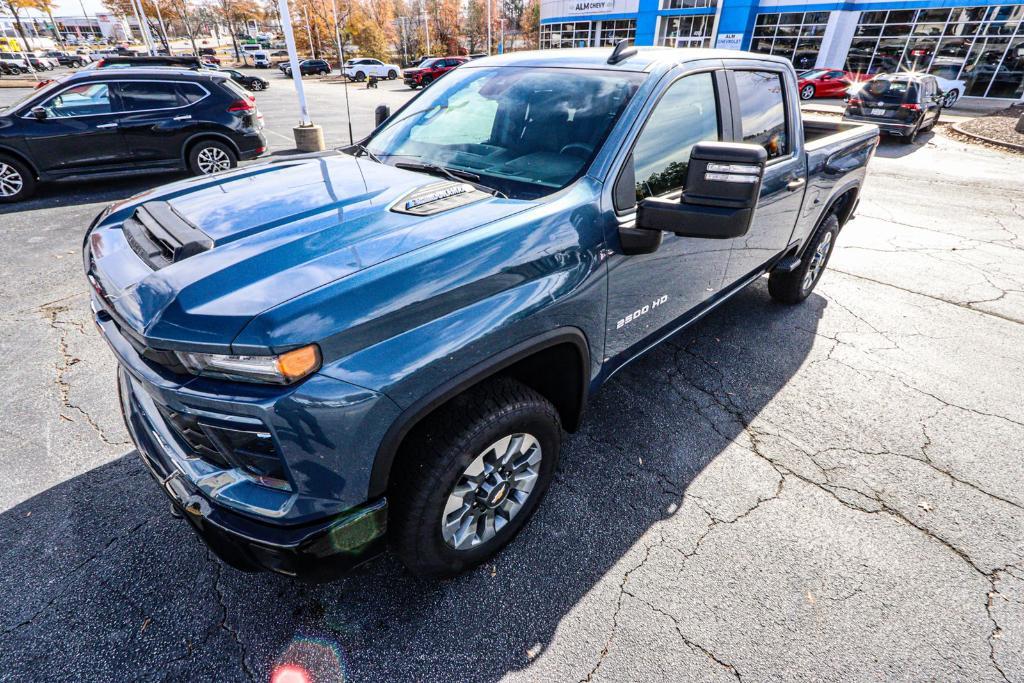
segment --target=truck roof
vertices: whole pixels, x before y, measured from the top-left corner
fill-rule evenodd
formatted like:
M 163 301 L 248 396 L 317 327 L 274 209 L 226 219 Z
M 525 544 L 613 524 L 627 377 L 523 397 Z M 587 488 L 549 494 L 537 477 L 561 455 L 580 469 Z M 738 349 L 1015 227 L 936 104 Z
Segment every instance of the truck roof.
M 609 64 L 608 59 L 614 51 L 612 47 L 595 48 L 576 48 L 552 50 L 525 51 L 480 58 L 471 62 L 470 66 L 520 66 L 576 68 L 646 72 L 659 67 L 668 67 L 685 62 L 708 59 L 752 59 L 775 62 L 781 64 L 790 64 L 785 58 L 733 50 L 697 48 L 636 47 L 636 53 L 615 64 Z

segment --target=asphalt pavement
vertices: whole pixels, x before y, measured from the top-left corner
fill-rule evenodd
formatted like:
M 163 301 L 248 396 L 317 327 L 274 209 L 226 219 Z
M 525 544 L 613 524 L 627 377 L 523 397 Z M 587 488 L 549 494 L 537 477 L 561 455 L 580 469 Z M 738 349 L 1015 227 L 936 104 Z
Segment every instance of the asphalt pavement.
M 299 663 L 321 680 L 371 681 L 898 680 L 1024 681 L 1024 290 L 1024 158 L 961 143 L 938 132 L 923 134 L 913 147 L 885 141 L 875 157 L 857 216 L 842 232 L 830 266 L 814 295 L 797 308 L 772 304 L 763 280 L 628 367 L 592 399 L 582 431 L 569 437 L 550 493 L 525 532 L 491 564 L 444 583 L 416 579 L 387 555 L 335 584 L 309 585 L 274 575 L 241 573 L 217 563 L 184 523 L 170 517 L 166 500 L 133 451 L 117 409 L 113 358 L 91 325 L 79 252 L 84 229 L 104 204 L 167 178 L 50 187 L 32 201 L 0 212 L 0 355 L 4 386 L 0 410 L 0 680 L 267 680 L 275 666 Z M 308 82 L 314 119 L 324 124 L 331 145 L 347 141 L 341 85 Z M 270 129 L 286 139 L 297 115 L 284 78 L 274 78 L 270 91 L 257 95 Z M 358 135 L 371 124 L 375 104 L 405 97 L 399 84 L 349 91 Z

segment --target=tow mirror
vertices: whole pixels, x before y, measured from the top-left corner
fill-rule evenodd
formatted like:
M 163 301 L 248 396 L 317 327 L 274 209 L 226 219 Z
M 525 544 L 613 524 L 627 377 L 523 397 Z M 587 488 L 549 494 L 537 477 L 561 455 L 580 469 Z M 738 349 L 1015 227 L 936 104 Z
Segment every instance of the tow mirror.
M 648 198 L 638 203 L 636 223 L 637 229 L 671 232 L 678 236 L 713 239 L 728 239 L 742 236 L 748 232 L 757 204 L 767 152 L 762 145 L 725 142 L 702 142 L 693 147 L 688 166 L 685 188 L 680 200 Z
M 30 111 L 34 118 L 38 120 L 43 120 L 48 117 L 48 113 L 45 108 L 40 106 L 35 106 Z
M 389 118 L 391 113 L 388 105 L 381 104 L 376 107 L 374 112 L 375 122 L 375 128 L 380 126 L 385 121 Z

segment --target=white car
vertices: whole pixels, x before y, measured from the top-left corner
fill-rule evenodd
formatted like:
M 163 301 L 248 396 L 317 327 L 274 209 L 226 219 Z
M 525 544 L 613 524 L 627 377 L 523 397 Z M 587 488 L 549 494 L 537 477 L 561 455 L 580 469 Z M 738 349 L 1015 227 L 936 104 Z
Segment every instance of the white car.
M 352 80 L 361 81 L 371 76 L 377 77 L 379 79 L 385 79 L 392 80 L 397 79 L 401 72 L 400 67 L 395 64 L 388 64 L 384 63 L 379 60 L 370 58 L 360 58 L 346 61 L 343 73 Z

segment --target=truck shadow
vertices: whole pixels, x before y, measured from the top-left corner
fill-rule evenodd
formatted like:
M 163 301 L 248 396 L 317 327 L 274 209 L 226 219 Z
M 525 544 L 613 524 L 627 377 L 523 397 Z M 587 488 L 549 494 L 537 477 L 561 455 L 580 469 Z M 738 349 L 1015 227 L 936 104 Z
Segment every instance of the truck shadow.
M 593 398 L 582 431 L 568 438 L 556 478 L 544 504 L 520 537 L 492 563 L 448 582 L 413 578 L 389 555 L 332 584 L 311 585 L 268 574 L 243 574 L 216 563 L 183 522 L 171 519 L 165 501 L 134 453 L 54 487 L 0 515 L 0 575 L 13 587 L 0 608 L 6 645 L 0 651 L 0 671 L 18 677 L 123 679 L 140 678 L 266 680 L 277 663 L 299 663 L 313 674 L 312 680 L 493 680 L 525 668 L 548 647 L 563 620 L 656 523 L 672 515 L 687 495 L 687 487 L 785 386 L 807 359 L 826 300 L 815 294 L 801 306 L 785 307 L 771 303 L 763 279 L 690 329 L 681 332 L 627 368 Z M 596 657 L 604 641 L 601 621 L 573 657 Z

